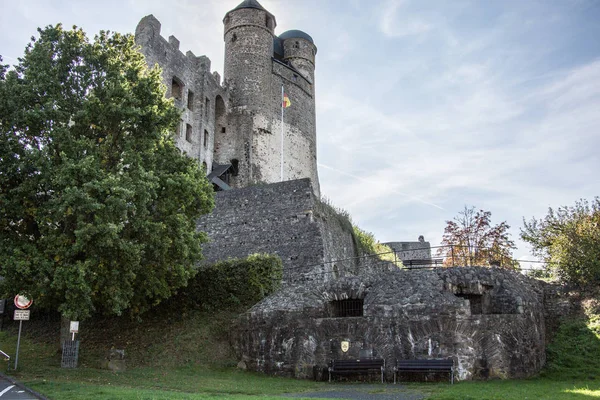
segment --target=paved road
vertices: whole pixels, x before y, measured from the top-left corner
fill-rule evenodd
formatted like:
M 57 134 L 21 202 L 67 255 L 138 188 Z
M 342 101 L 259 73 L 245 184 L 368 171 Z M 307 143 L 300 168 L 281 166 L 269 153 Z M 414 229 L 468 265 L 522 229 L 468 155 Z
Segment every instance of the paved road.
M 38 400 L 43 398 L 36 395 L 23 386 L 11 380 L 7 376 L 0 375 L 0 400 Z
M 302 393 L 287 395 L 287 397 L 314 398 L 343 399 L 354 400 L 419 400 L 423 399 L 423 395 L 402 387 L 401 385 L 381 384 L 348 384 L 344 385 L 332 385 L 330 389 L 322 391 Z

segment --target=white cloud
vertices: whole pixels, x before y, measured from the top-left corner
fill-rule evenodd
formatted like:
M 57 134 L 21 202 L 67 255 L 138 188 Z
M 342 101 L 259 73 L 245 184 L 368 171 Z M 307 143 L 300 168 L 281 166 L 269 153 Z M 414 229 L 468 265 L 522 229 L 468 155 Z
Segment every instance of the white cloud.
M 432 24 L 419 17 L 410 16 L 410 18 L 402 14 L 401 11 L 403 4 L 407 2 L 403 0 L 389 0 L 384 4 L 380 24 L 380 29 L 382 33 L 388 37 L 396 38 L 412 36 L 424 34 L 432 29 Z

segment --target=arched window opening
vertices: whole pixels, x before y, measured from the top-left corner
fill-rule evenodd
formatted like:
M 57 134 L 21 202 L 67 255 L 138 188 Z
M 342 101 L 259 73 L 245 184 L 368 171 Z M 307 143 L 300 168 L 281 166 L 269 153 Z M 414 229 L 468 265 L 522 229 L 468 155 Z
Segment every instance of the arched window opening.
M 188 90 L 187 107 L 190 111 L 193 111 L 194 107 L 194 93 L 190 90 Z
M 171 90 L 171 96 L 177 100 L 181 101 L 182 97 L 183 87 L 184 86 L 182 82 L 177 77 L 173 77 L 172 79 Z
M 222 97 L 218 95 L 215 99 L 214 130 L 214 135 L 213 139 L 214 143 L 213 148 L 214 152 L 213 159 L 216 163 L 223 164 L 229 163 L 234 154 L 231 154 L 231 149 L 233 148 L 234 144 L 231 137 L 227 137 L 226 132 L 226 127 L 227 123 L 226 118 L 226 108 L 225 103 Z
M 239 170 L 239 161 L 236 159 L 232 159 L 231 161 L 230 159 L 231 167 L 231 175 L 235 177 L 238 176 Z
M 210 109 L 210 100 L 207 98 L 205 98 L 205 115 L 207 118 L 207 120 L 209 115 Z
M 192 126 L 190 124 L 186 124 L 186 141 L 191 142 L 192 142 L 193 132 Z

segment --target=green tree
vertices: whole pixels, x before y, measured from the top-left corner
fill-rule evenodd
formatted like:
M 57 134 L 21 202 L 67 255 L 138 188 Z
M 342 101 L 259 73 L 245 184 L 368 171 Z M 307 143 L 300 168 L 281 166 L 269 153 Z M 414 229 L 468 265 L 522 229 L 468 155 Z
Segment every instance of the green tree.
M 165 96 L 158 68 L 148 69 L 131 36 L 101 31 L 92 43 L 81 29 L 64 30 L 61 24 L 38 30 L 39 38 L 33 38 L 15 68 L 0 67 L 0 271 L 3 295 L 14 295 L 15 291 L 23 291 L 36 299 L 36 305 L 60 311 L 65 318 L 84 319 L 94 312 L 119 315 L 127 311 L 135 315 L 169 297 L 195 274 L 206 234 L 195 231 L 195 219 L 211 210 L 214 201 L 211 188 L 197 162 L 186 157 L 176 148 L 171 134 L 179 121 L 179 112 Z
M 520 266 L 512 258 L 512 251 L 516 248 L 508 231 L 510 227 L 505 221 L 493 226 L 491 222 L 491 212 L 482 210 L 476 211 L 475 207 L 469 207 L 465 206 L 452 221 L 446 221 L 446 226 L 442 240 L 442 247 L 438 250 L 438 254 L 444 257 L 444 264 L 450 266 L 491 266 L 496 265 L 506 268 L 516 269 Z
M 524 226 L 521 230 L 521 238 L 532 246 L 533 254 L 546 262 L 546 271 L 553 277 L 564 281 L 582 285 L 591 284 L 596 284 L 600 282 L 600 198 L 596 197 L 591 203 L 585 200 L 580 200 L 572 207 L 560 207 L 555 210 L 549 207 L 548 214 L 542 219 L 533 219 L 529 222 L 524 220 Z

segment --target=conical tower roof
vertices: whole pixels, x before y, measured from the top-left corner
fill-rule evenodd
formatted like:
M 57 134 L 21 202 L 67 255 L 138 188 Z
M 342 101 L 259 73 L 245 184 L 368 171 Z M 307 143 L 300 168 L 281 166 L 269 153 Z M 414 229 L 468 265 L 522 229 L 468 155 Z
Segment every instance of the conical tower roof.
M 237 6 L 237 7 L 233 9 L 236 10 L 246 8 L 253 8 L 265 11 L 268 11 L 256 0 L 245 0 Z
M 255 9 L 260 10 L 266 12 L 275 22 L 275 17 L 267 10 L 256 0 L 244 0 L 238 6 L 226 13 L 226 16 L 230 13 L 237 10 L 246 9 L 250 8 L 251 9 Z

